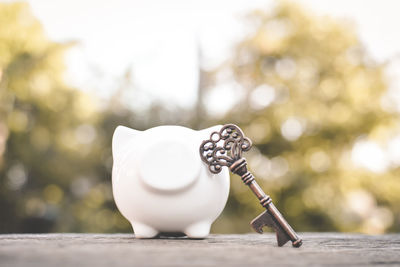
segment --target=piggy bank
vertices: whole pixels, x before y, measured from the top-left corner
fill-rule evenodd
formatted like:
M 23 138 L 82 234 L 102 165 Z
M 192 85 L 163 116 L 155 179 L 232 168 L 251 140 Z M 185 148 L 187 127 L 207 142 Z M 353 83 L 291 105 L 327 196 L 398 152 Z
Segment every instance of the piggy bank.
M 229 173 L 226 167 L 219 174 L 212 174 L 201 160 L 199 153 L 199 147 L 202 141 L 209 138 L 211 133 L 220 130 L 221 125 L 198 131 L 179 126 L 161 126 L 142 131 L 138 131 L 122 126 L 118 126 L 113 134 L 112 147 L 113 159 L 112 180 L 113 194 L 117 207 L 124 217 L 131 223 L 136 237 L 141 238 L 151 238 L 161 233 L 182 233 L 191 238 L 204 238 L 209 234 L 211 225 L 223 210 L 229 194 Z

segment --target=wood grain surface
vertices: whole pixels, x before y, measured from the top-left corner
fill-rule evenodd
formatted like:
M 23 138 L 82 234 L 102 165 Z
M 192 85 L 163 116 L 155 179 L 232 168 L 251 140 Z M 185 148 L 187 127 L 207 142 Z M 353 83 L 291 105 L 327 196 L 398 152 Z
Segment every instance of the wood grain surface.
M 193 240 L 185 238 L 172 238 L 150 239 L 145 240 L 135 239 L 133 234 L 14 234 L 0 235 L 0 266 L 36 266 L 40 267 L 53 266 L 109 266 L 113 267 L 124 266 L 367 266 L 400 266 L 400 234 L 394 234 L 374 236 L 355 234 L 327 233 L 301 233 L 304 242 L 302 247 L 297 249 L 292 247 L 289 242 L 283 247 L 277 247 L 274 234 L 216 235 L 210 235 L 207 239 L 199 240 Z

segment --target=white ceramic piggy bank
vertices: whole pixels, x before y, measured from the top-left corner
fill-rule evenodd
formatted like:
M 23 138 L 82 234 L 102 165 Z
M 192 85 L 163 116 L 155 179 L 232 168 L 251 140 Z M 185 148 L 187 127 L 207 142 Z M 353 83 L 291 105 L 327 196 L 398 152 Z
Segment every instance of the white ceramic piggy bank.
M 112 148 L 114 163 L 112 173 L 113 194 L 117 206 L 120 211 L 131 223 L 137 238 L 150 238 L 155 236 L 159 233 L 181 232 L 192 238 L 205 238 L 209 233 L 211 225 L 222 211 L 226 203 L 229 192 L 229 174 L 226 167 L 218 174 L 212 174 L 201 160 L 199 153 L 199 147 L 202 141 L 209 138 L 211 133 L 220 130 L 221 125 L 198 131 L 179 126 L 161 126 L 142 131 L 138 131 L 122 126 L 118 126 L 113 135 Z

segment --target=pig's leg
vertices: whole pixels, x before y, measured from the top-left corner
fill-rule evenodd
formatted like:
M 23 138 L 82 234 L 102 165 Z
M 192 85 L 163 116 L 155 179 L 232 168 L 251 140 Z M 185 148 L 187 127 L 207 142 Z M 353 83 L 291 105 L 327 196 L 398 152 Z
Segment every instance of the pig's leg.
M 203 222 L 198 222 L 191 225 L 185 229 L 184 233 L 190 238 L 203 238 L 207 237 L 210 231 L 211 223 L 207 221 L 201 221 Z
M 137 238 L 151 238 L 155 237 L 158 233 L 158 231 L 151 227 L 147 225 L 137 222 L 133 222 L 131 223 L 134 230 L 135 236 Z

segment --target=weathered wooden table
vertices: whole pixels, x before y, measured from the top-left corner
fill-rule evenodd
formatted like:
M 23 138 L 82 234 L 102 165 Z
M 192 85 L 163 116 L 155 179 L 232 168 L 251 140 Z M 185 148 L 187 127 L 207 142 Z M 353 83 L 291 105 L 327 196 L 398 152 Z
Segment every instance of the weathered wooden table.
M 298 249 L 291 247 L 290 243 L 280 248 L 276 246 L 274 234 L 218 235 L 212 235 L 208 238 L 203 240 L 192 240 L 185 238 L 175 238 L 142 240 L 136 239 L 130 234 L 20 234 L 0 235 L 0 266 L 54 266 L 58 267 L 67 266 L 157 266 L 282 266 L 290 265 L 303 266 L 360 266 L 371 265 L 400 266 L 400 234 L 373 236 L 354 234 L 322 233 L 301 233 L 304 242 L 302 247 Z

